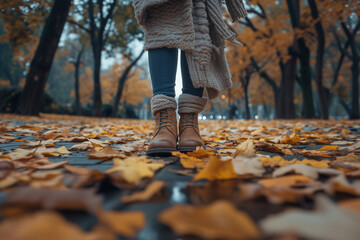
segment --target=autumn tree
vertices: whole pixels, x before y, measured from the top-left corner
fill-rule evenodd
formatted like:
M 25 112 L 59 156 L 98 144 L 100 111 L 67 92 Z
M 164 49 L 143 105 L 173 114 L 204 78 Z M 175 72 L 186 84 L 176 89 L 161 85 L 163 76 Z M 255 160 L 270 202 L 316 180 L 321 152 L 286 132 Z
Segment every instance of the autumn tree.
M 16 1 L 5 0 L 0 2 L 0 73 L 0 77 L 5 80 L 8 80 L 11 86 L 16 87 L 23 83 L 27 69 L 26 65 L 31 62 L 37 45 L 43 24 L 51 9 L 51 1 L 47 0 L 37 1 L 39 0 Z
M 31 63 L 29 71 L 26 78 L 26 83 L 21 98 L 18 110 L 19 114 L 30 115 L 38 115 L 41 109 L 42 97 L 43 96 L 47 79 L 51 66 L 66 20 L 71 4 L 71 0 L 55 0 L 49 16 L 46 21 L 44 28 L 42 32 L 39 44 L 36 50 L 35 55 Z

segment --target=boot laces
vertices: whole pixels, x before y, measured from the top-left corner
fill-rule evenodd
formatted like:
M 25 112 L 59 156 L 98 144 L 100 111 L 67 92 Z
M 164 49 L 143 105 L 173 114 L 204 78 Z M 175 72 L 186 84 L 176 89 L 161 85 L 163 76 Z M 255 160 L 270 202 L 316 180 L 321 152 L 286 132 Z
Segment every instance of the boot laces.
M 168 113 L 168 109 L 158 111 L 160 112 L 159 117 L 156 117 L 157 121 L 156 126 L 157 128 L 161 129 L 168 126 L 171 127 L 173 126 L 173 122 L 172 120 L 173 116 L 172 115 Z
M 182 128 L 183 127 L 188 128 L 192 128 L 196 127 L 195 114 L 196 113 L 184 113 L 182 114 L 183 120 Z

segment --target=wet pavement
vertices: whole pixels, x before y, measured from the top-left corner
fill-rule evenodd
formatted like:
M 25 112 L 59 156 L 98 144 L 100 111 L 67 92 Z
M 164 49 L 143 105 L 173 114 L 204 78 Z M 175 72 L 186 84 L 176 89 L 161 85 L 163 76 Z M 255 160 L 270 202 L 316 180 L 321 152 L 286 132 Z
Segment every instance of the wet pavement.
M 240 200 L 239 195 L 239 184 L 246 182 L 253 182 L 257 179 L 217 181 L 210 182 L 206 181 L 202 181 L 192 182 L 192 176 L 179 175 L 171 170 L 182 170 L 183 169 L 177 157 L 161 157 L 161 159 L 172 163 L 157 172 L 153 179 L 143 181 L 141 185 L 146 187 L 146 183 L 155 180 L 163 180 L 167 184 L 163 191 L 147 202 L 125 204 L 121 203 L 120 199 L 124 194 L 128 194 L 139 190 L 139 188 L 132 190 L 121 189 L 112 185 L 109 180 L 102 181 L 97 187 L 99 192 L 103 197 L 103 207 L 107 210 L 139 210 L 144 212 L 146 216 L 146 226 L 135 239 L 149 240 L 164 239 L 200 239 L 192 236 L 179 237 L 173 234 L 170 228 L 160 223 L 157 219 L 158 214 L 163 210 L 175 204 L 184 204 L 201 205 L 208 204 L 220 199 L 224 199 L 232 202 L 237 208 L 242 210 L 249 214 L 254 221 L 257 222 L 269 215 L 278 213 L 288 208 L 297 207 L 305 209 L 313 209 L 313 202 L 308 200 L 295 204 L 289 204 L 275 205 L 267 202 L 264 197 L 246 201 Z M 97 169 L 104 172 L 113 166 L 112 161 L 107 161 L 89 160 L 87 156 L 88 152 L 84 151 L 72 151 L 72 155 L 67 156 L 51 157 L 50 160 L 56 162 L 68 160 L 70 165 L 92 169 Z M 77 224 L 86 230 L 90 230 L 97 221 L 96 217 L 88 213 L 72 211 L 60 211 L 68 220 Z M 0 151 L 12 151 L 16 149 L 21 142 L 11 142 L 0 145 Z M 296 148 L 300 148 L 312 150 L 321 147 L 321 145 L 297 145 Z M 61 142 L 55 144 L 55 148 L 64 146 L 68 149 L 73 145 L 78 143 L 69 143 Z M 31 141 L 35 140 L 35 136 L 19 136 L 19 139 Z M 290 160 L 294 158 L 303 159 L 301 155 L 287 156 L 285 160 Z M 338 195 L 335 200 L 346 199 L 350 197 L 345 194 Z M 6 193 L 0 193 L 0 202 L 3 202 L 6 197 Z M 270 156 L 280 155 L 279 154 L 263 152 L 258 153 Z M 21 125 L 27 123 L 18 121 L 13 123 L 15 125 Z M 9 132 L 9 134 L 19 134 L 19 132 L 13 133 Z M 119 237 L 118 239 L 127 239 Z

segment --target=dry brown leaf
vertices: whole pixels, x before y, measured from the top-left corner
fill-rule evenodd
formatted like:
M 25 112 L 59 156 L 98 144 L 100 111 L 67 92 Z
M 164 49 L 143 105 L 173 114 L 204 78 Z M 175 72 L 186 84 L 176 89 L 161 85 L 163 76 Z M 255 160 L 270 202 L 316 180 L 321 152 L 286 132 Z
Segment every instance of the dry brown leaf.
M 325 151 L 311 150 L 307 150 L 304 149 L 298 153 L 306 157 L 312 158 L 323 157 L 327 158 L 331 158 L 332 157 L 328 154 L 329 153 Z
M 357 211 L 360 215 L 360 198 L 355 198 L 357 199 L 352 199 L 341 201 L 338 203 L 339 206 L 352 211 Z
M 0 223 L 0 236 L 5 237 L 10 240 L 34 239 L 39 240 L 62 240 L 66 239 L 87 240 L 93 240 L 97 239 L 100 240 L 100 238 L 96 238 L 92 233 L 86 233 L 78 226 L 65 220 L 59 213 L 46 211 L 44 212 L 38 212 L 33 214 L 29 214 L 19 217 L 7 219 Z
M 87 151 L 93 149 L 95 146 L 89 141 L 85 141 L 80 144 L 73 145 L 69 150 L 72 151 Z
M 12 161 L 6 160 L 0 160 L 0 180 L 6 178 L 9 174 L 11 171 L 15 170 L 15 165 Z
M 286 187 L 295 186 L 300 183 L 306 183 L 315 181 L 312 178 L 304 176 L 298 175 L 293 175 L 291 176 L 286 176 L 269 179 L 262 179 L 258 181 L 258 183 L 266 187 L 277 187 L 275 186 L 282 187 Z
M 349 211 L 339 207 L 326 197 L 323 195 L 317 195 L 315 201 L 316 204 L 315 211 L 291 210 L 276 215 L 270 216 L 260 222 L 260 226 L 263 231 L 268 234 L 275 235 L 273 234 L 280 235 L 289 233 L 296 234 L 307 239 L 317 239 L 338 240 L 340 239 L 355 240 L 359 239 L 360 233 L 359 223 L 360 221 L 360 214 L 358 213 Z
M 343 150 L 352 151 L 358 150 L 360 147 L 360 142 L 358 142 L 349 146 L 341 147 L 340 146 L 339 150 Z
M 294 133 L 290 135 L 291 136 L 286 135 L 283 140 L 280 141 L 281 144 L 289 144 L 294 145 L 299 144 L 299 143 L 302 139 L 296 134 Z
M 128 157 L 119 151 L 109 146 L 107 146 L 102 149 L 103 150 L 98 151 L 94 151 L 88 154 L 88 157 L 91 159 L 100 160 L 104 161 L 113 159 L 114 158 L 124 158 Z
M 88 211 L 94 213 L 102 208 L 102 199 L 100 195 L 95 195 L 94 191 L 90 190 L 71 190 L 73 189 L 62 190 L 40 189 L 28 187 L 18 187 L 13 190 L 9 193 L 7 198 L 5 204 L 11 206 L 31 207 L 35 208 L 52 209 L 58 209 L 79 210 Z
M 287 147 L 291 147 L 291 145 L 289 146 L 281 144 L 273 144 L 264 142 L 260 142 L 256 144 L 256 149 L 262 151 L 277 153 L 280 153 L 286 155 L 293 155 L 292 151 Z
M 163 223 L 171 227 L 174 232 L 178 235 L 186 235 L 190 234 L 207 239 L 232 239 L 236 240 L 247 239 L 256 239 L 260 237 L 260 233 L 251 218 L 245 213 L 236 209 L 232 204 L 226 201 L 221 200 L 206 206 L 176 205 L 164 211 L 159 214 L 159 220 Z
M 236 147 L 236 151 L 234 156 L 236 156 L 240 154 L 245 154 L 252 155 L 256 154 L 256 151 L 254 142 L 251 140 L 249 139 L 241 143 Z
M 295 189 L 288 187 L 278 187 L 278 186 L 267 188 L 261 185 L 257 184 L 240 184 L 240 200 L 247 200 L 254 199 L 258 197 L 262 196 L 266 197 L 269 202 L 273 204 L 293 203 L 297 202 L 305 197 L 311 198 L 313 194 L 301 189 Z
M 202 179 L 213 180 L 220 180 L 237 178 L 238 176 L 235 171 L 233 165 L 231 161 L 224 161 L 220 160 L 217 156 L 212 156 L 211 155 L 210 160 L 206 166 L 196 175 L 195 175 L 193 179 L 194 181 Z
M 56 142 L 59 142 L 53 139 L 47 139 L 49 140 L 38 141 L 30 142 L 32 141 L 24 142 L 24 143 L 19 145 L 20 148 L 35 148 L 40 146 L 49 147 L 54 147 Z
M 138 232 L 144 228 L 146 223 L 145 214 L 139 211 L 127 212 L 104 211 L 99 211 L 97 214 L 99 221 L 112 231 L 124 237 L 133 238 L 137 236 Z
M 339 176 L 329 179 L 324 185 L 324 190 L 328 193 L 334 196 L 335 192 L 340 192 L 347 193 L 353 195 L 360 196 L 360 180 L 350 183 L 344 175 L 339 175 Z
M 267 157 L 260 157 L 260 159 L 259 159 L 263 164 L 265 166 L 275 167 L 280 166 L 285 166 L 293 164 L 302 164 L 320 168 L 327 168 L 331 167 L 329 165 L 330 161 L 328 160 L 320 160 L 322 161 L 315 160 L 311 160 L 307 159 L 299 160 L 296 158 L 295 158 L 292 160 L 286 160 L 280 156 L 275 156 L 271 158 Z
M 332 169 L 320 168 L 316 168 L 311 166 L 300 164 L 292 164 L 290 165 L 284 166 L 277 169 L 273 172 L 273 177 L 276 177 L 288 174 L 289 173 L 294 173 L 299 174 L 310 177 L 310 178 L 317 179 L 319 178 L 319 174 L 328 175 L 338 175 L 343 174 L 343 172 L 338 170 Z
M 163 181 L 154 181 L 148 185 L 144 191 L 134 193 L 130 195 L 126 195 L 121 198 L 121 200 L 123 203 L 127 203 L 136 202 L 146 201 L 150 200 L 153 196 L 163 189 L 163 187 L 167 184 Z
M 177 152 L 173 152 L 172 155 L 180 158 L 180 162 L 183 167 L 187 169 L 191 169 L 202 168 L 207 164 L 208 160 L 205 160 L 193 157 L 183 153 Z
M 84 168 L 67 165 L 66 164 L 65 169 L 72 173 L 77 175 L 78 176 L 73 176 L 73 178 L 66 178 L 67 181 L 67 185 L 69 185 L 73 188 L 79 188 L 86 185 L 93 184 L 99 182 L 104 179 L 105 175 L 100 171 L 96 169 L 90 169 Z
M 337 155 L 336 160 L 332 161 L 332 164 L 347 162 L 349 162 L 360 163 L 360 156 L 355 154 L 356 153 L 351 153 L 345 156 L 338 156 Z
M 262 163 L 259 161 L 259 157 L 252 155 L 246 155 L 240 154 L 242 155 L 237 155 L 232 161 L 233 166 L 236 173 L 236 174 L 241 175 L 247 175 L 260 177 L 261 176 L 265 173 L 265 170 Z

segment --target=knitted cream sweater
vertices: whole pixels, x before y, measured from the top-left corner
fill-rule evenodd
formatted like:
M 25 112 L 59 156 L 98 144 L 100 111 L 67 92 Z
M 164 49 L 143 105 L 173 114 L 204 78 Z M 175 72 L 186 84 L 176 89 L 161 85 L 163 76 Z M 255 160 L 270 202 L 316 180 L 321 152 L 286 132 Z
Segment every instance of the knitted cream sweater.
M 144 28 L 145 36 L 145 50 L 164 47 L 181 49 L 186 52 L 186 56 L 192 81 L 195 88 L 202 87 L 206 88 L 209 99 L 213 99 L 228 88 L 232 86 L 231 78 L 225 54 L 225 39 L 237 43 L 235 39 L 235 34 L 229 31 L 222 19 L 222 0 L 134 0 L 135 13 L 138 21 Z M 242 0 L 225 0 L 230 15 L 233 21 L 239 20 L 247 15 Z

